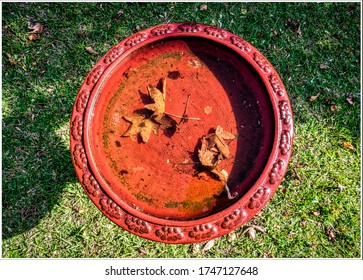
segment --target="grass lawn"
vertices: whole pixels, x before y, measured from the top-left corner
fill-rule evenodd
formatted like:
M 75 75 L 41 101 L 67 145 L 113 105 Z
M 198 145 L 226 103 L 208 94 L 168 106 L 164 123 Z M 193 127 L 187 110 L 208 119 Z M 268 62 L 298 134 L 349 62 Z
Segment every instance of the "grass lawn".
M 361 254 L 361 187 L 360 182 L 361 152 L 360 123 L 361 119 L 360 66 L 360 3 L 207 3 L 207 9 L 200 9 L 202 3 L 2 3 L 2 253 L 4 258 L 98 258 L 105 257 L 132 258 L 136 257 L 157 258 L 245 257 L 254 258 L 270 257 L 279 258 L 359 258 Z M 83 190 L 76 177 L 69 150 L 69 123 L 74 100 L 84 79 L 95 63 L 115 44 L 139 30 L 161 23 L 190 21 L 219 26 L 244 38 L 261 51 L 278 71 L 285 85 L 292 103 L 296 133 L 291 161 L 282 184 L 265 208 L 248 223 L 231 234 L 217 239 L 212 248 L 205 252 L 201 250 L 204 245 L 167 245 L 140 238 L 114 225 L 96 208 Z M 43 23 L 44 29 L 37 40 L 29 40 L 28 24 Z M 245 230 L 253 225 L 263 228 L 266 232 L 257 231 L 253 239 Z M 98 54 L 87 53 L 85 47 L 92 47 Z

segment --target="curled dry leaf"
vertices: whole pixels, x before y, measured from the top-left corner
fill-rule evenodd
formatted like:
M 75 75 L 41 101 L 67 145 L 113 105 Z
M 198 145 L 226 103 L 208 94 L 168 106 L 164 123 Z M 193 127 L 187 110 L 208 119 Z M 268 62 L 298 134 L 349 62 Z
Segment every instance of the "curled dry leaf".
M 213 239 L 209 241 L 208 241 L 203 248 L 202 251 L 205 252 L 211 249 L 214 245 L 215 244 L 215 240 Z
M 201 244 L 199 243 L 194 243 L 193 245 L 192 252 L 195 254 L 199 253 L 201 248 Z
M 10 65 L 16 65 L 17 63 L 17 62 L 13 60 L 10 54 L 11 53 L 6 53 L 6 55 L 9 61 Z
M 345 187 L 346 189 L 346 187 L 340 184 L 339 183 L 337 187 L 339 188 L 340 192 L 342 192 Z
M 99 53 L 97 52 L 91 47 L 87 47 L 85 48 L 88 53 L 97 55 Z
M 249 236 L 251 240 L 254 240 L 256 237 L 256 230 L 252 227 L 250 227 L 248 231 Z
M 321 69 L 325 69 L 329 68 L 326 64 L 322 63 L 319 65 L 320 70 Z
M 310 102 L 312 102 L 318 98 L 320 94 L 319 92 L 317 95 L 313 96 L 312 95 L 309 99 Z
M 315 216 L 320 216 L 320 212 L 315 211 L 311 213 L 314 215 Z
M 353 95 L 349 95 L 346 99 L 347 102 L 351 105 L 355 104 L 354 103 L 353 99 Z
M 331 111 L 338 111 L 339 109 L 337 105 L 333 105 L 330 107 Z
M 330 241 L 336 241 L 336 235 L 335 231 L 331 228 L 330 227 L 327 231 L 328 237 Z
M 34 41 L 38 39 L 38 36 L 35 34 L 30 34 L 28 38 L 30 41 Z
M 349 142 L 344 141 L 343 143 L 342 143 L 344 148 L 350 150 L 354 151 L 355 149 L 355 147 Z
M 38 23 L 33 24 L 29 23 L 28 26 L 28 28 L 32 31 L 30 32 L 35 34 L 36 33 L 38 34 L 42 32 L 44 28 L 44 26 L 42 24 Z

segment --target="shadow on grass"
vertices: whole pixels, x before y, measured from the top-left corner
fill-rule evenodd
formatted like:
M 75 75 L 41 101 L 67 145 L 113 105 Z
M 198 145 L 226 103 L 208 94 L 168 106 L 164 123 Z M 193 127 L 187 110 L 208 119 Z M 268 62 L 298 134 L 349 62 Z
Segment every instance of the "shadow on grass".
M 54 94 L 51 98 L 41 100 L 40 94 L 33 93 L 29 95 L 14 91 L 7 98 L 15 100 L 20 106 L 3 119 L 3 125 L 2 129 L 3 139 L 2 151 L 3 157 L 2 176 L 2 224 L 3 228 L 2 237 L 6 239 L 29 230 L 38 225 L 43 218 L 51 215 L 51 211 L 58 203 L 62 193 L 67 184 L 77 182 L 69 149 L 66 145 L 68 130 L 69 113 L 72 107 L 68 105 L 61 107 L 54 105 L 62 102 L 63 96 Z

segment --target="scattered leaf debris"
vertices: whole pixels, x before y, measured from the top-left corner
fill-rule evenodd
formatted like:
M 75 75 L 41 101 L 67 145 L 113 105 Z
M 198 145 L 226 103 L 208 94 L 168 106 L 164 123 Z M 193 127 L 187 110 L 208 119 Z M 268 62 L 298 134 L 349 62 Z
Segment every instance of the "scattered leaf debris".
M 34 34 L 38 33 L 39 34 L 40 32 L 41 34 L 44 28 L 44 26 L 42 24 L 38 23 L 33 24 L 29 23 L 28 25 L 28 29 L 30 29 L 32 34 L 33 32 Z
M 209 250 L 214 246 L 215 242 L 215 240 L 213 239 L 209 241 L 204 245 L 204 246 L 202 250 L 204 252 L 208 251 Z
M 321 69 L 328 69 L 329 68 L 326 64 L 322 63 L 319 65 L 320 70 Z
M 348 97 L 347 95 L 346 101 L 351 105 L 353 105 L 354 104 L 353 95 L 349 95 Z
M 319 96 L 320 94 L 319 92 L 317 95 L 313 96 L 310 97 L 309 100 L 311 102 L 315 101 Z
M 87 47 L 85 48 L 88 53 L 97 55 L 99 53 L 97 52 L 91 47 Z
M 339 188 L 340 192 L 342 192 L 345 187 L 346 189 L 346 187 L 340 184 L 339 183 L 337 187 Z

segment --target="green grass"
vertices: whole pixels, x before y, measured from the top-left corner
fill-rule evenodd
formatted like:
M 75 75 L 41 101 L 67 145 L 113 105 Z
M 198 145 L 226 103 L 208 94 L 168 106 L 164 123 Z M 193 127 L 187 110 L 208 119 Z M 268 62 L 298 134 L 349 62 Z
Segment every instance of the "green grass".
M 135 257 L 176 258 L 227 257 L 324 258 L 359 258 L 361 249 L 360 122 L 360 3 L 209 3 L 206 11 L 199 11 L 200 3 L 64 3 L 60 4 L 40 3 L 2 3 L 2 65 L 2 246 L 3 258 L 30 258 Z M 215 244 L 207 253 L 193 252 L 193 245 L 167 245 L 139 238 L 118 227 L 101 214 L 86 195 L 76 177 L 69 152 L 69 122 L 74 100 L 84 78 L 101 56 L 111 47 L 138 30 L 161 23 L 191 21 L 220 26 L 244 38 L 260 50 L 274 66 L 282 77 L 292 103 L 296 132 L 292 158 L 283 182 L 266 207 L 246 225 L 235 231 L 237 238 L 232 241 L 226 236 L 217 239 Z M 46 26 L 40 40 L 32 42 L 28 40 L 28 21 L 39 22 Z M 265 234 L 258 232 L 254 241 L 242 232 L 250 225 L 256 225 L 268 230 Z M 290 19 L 300 24 L 301 37 L 286 23 Z M 84 49 L 89 46 L 93 47 L 100 55 L 89 55 Z M 345 149 L 343 141 L 353 144 L 355 150 Z M 354 105 L 349 104 L 346 99 L 353 96 Z M 326 64 L 328 69 L 320 69 L 319 64 Z M 309 98 L 317 95 L 317 99 L 310 103 Z M 328 238 L 331 231 L 335 233 L 335 238 Z M 341 192 L 338 187 L 339 183 L 345 187 Z M 16 64 L 10 63 L 7 53 Z

